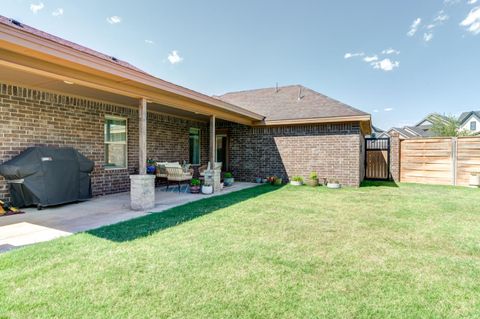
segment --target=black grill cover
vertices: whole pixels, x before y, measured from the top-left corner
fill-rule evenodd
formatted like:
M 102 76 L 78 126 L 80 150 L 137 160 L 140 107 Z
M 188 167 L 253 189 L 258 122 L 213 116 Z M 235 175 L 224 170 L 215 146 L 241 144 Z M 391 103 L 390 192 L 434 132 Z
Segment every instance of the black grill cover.
M 11 160 L 0 165 L 0 173 L 10 184 L 10 189 L 13 205 L 17 207 L 25 207 L 35 205 L 42 207 L 61 204 L 78 201 L 86 200 L 92 197 L 90 173 L 92 172 L 95 163 L 73 148 L 32 147 L 27 149 L 19 155 Z

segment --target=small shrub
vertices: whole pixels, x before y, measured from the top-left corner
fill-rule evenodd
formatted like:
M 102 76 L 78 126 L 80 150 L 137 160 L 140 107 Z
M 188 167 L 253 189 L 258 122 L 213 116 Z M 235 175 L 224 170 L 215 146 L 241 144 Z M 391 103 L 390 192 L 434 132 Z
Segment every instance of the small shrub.
M 190 183 L 191 186 L 200 186 L 201 183 L 199 179 L 195 178 L 193 178 Z
M 299 176 L 294 176 L 293 178 L 292 176 L 292 180 L 296 182 L 303 182 L 303 177 Z
M 309 178 L 312 180 L 318 180 L 318 176 L 316 172 L 311 172 Z
M 233 178 L 233 174 L 229 172 L 227 172 L 224 174 L 224 178 Z

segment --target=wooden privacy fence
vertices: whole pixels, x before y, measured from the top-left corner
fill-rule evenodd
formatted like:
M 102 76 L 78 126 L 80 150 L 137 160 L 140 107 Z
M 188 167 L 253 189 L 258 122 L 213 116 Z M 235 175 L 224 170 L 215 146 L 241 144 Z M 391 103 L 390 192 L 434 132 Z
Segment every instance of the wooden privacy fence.
M 435 138 L 409 139 L 401 141 L 400 154 L 400 182 L 408 182 L 432 184 L 454 185 L 469 186 L 469 177 L 471 172 L 480 172 L 480 137 L 460 137 L 456 138 Z

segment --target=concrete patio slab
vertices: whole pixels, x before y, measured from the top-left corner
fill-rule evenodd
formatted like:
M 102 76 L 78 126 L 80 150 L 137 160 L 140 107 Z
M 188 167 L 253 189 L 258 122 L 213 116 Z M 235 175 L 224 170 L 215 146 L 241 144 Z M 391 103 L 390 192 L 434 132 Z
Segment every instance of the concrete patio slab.
M 221 191 L 211 195 L 192 194 L 183 192 L 167 192 L 162 188 L 156 188 L 155 207 L 148 211 L 134 211 L 130 209 L 130 193 L 125 193 L 96 197 L 89 201 L 47 208 L 39 211 L 34 208 L 25 209 L 25 214 L 0 217 L 0 253 L 21 246 L 42 242 L 69 235 L 78 232 L 84 231 L 146 215 L 152 212 L 161 212 L 173 207 L 214 196 L 218 196 L 240 190 L 257 186 L 259 184 L 237 182 L 232 186 L 225 188 Z

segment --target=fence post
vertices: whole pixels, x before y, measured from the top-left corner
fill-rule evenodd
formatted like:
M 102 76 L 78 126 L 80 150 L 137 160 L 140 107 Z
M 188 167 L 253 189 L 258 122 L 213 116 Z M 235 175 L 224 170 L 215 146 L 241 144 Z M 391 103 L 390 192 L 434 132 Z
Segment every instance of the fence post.
M 457 139 L 456 137 L 452 137 L 452 146 L 451 144 L 452 150 L 452 182 L 453 186 L 456 186 L 457 184 Z
M 400 182 L 400 165 L 401 167 L 400 158 L 400 151 L 401 147 L 400 143 L 401 143 L 399 135 L 397 132 L 392 132 L 390 136 L 390 175 L 392 180 L 396 182 Z

